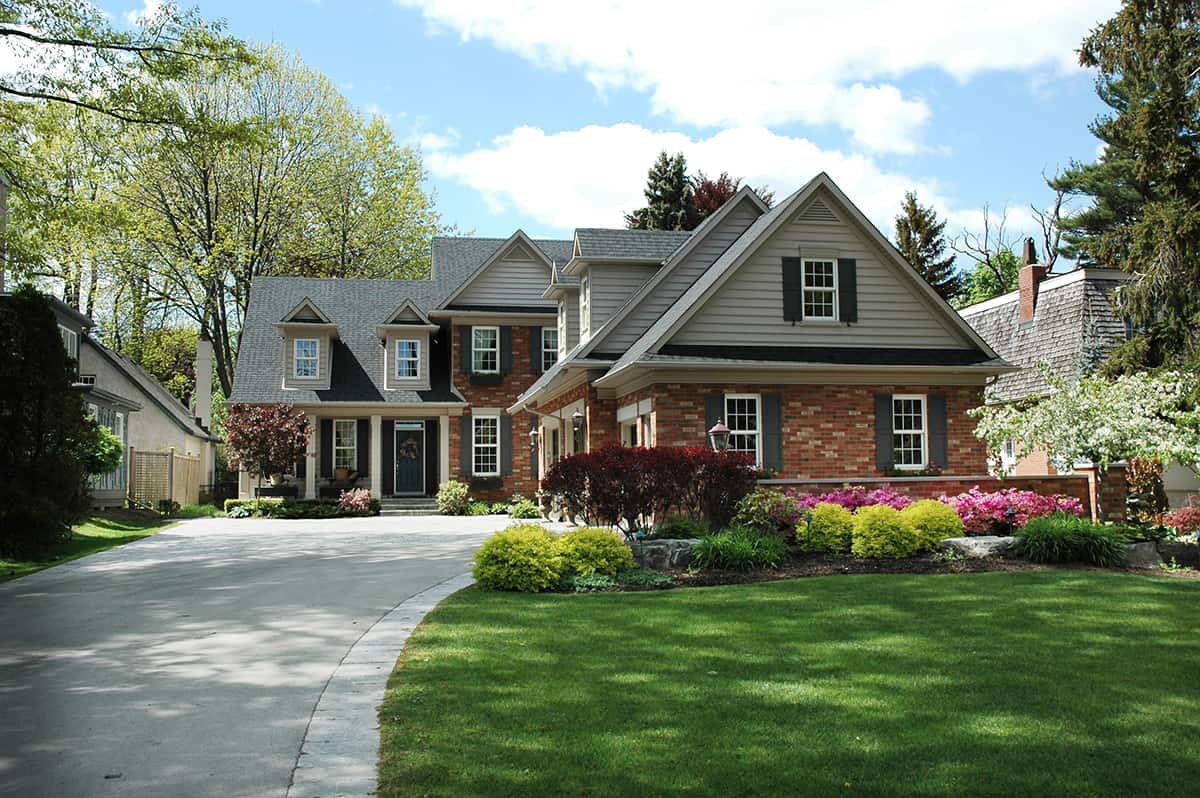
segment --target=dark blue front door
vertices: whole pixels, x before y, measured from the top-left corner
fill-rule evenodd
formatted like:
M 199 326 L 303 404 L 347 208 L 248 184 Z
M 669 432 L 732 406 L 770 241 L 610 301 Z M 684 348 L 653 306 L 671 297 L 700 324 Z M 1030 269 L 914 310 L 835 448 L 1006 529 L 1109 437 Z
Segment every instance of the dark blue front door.
M 424 467 L 425 459 L 425 429 L 424 422 L 407 422 L 395 421 L 395 479 L 394 494 L 399 495 L 423 495 L 425 491 Z

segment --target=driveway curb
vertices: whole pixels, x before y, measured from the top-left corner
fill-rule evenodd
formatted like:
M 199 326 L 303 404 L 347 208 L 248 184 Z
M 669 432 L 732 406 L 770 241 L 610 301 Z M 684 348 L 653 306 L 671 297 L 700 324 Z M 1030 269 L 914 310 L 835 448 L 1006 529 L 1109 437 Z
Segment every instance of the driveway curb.
M 365 798 L 375 795 L 379 734 L 378 711 L 383 699 L 387 682 L 400 652 L 413 630 L 434 607 L 448 596 L 474 583 L 472 575 L 465 573 L 446 580 L 403 601 L 374 623 L 351 647 L 327 682 L 316 704 L 301 744 L 287 793 L 288 798 Z

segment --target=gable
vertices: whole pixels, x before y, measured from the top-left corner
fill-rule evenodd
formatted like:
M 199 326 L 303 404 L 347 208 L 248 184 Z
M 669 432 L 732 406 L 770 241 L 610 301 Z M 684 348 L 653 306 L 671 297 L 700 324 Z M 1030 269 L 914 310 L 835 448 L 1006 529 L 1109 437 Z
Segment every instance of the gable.
M 760 244 L 667 342 L 667 345 L 820 346 L 959 349 L 972 349 L 976 346 L 922 295 L 912 276 L 899 271 L 903 266 L 871 240 L 856 224 L 843 217 L 834 198 L 818 191 L 812 200 L 801 206 L 789 219 Z M 782 280 L 782 259 L 799 255 L 832 259 L 851 258 L 856 259 L 858 320 L 852 324 L 824 321 L 804 321 L 793 323 L 784 319 Z
M 557 303 L 542 296 L 551 279 L 551 268 L 544 257 L 535 253 L 521 240 L 514 240 L 486 265 L 452 300 L 451 306 L 480 306 L 553 308 Z
M 328 317 L 318 309 L 311 299 L 305 298 L 279 321 L 284 322 L 313 323 L 328 323 Z

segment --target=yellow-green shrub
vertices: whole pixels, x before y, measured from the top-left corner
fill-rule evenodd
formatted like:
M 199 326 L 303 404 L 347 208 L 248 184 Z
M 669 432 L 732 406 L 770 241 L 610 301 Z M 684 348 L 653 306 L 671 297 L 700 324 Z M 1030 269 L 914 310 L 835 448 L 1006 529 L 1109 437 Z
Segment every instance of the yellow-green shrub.
M 514 524 L 496 533 L 484 543 L 476 553 L 473 574 L 478 583 L 484 588 L 529 592 L 538 592 L 557 586 L 562 572 L 562 561 L 558 541 L 549 531 L 537 524 Z
M 595 573 L 601 573 L 613 576 L 619 572 L 633 567 L 633 557 L 630 549 L 618 534 L 607 528 L 585 527 L 571 530 L 560 537 L 557 541 L 564 571 L 571 572 L 586 576 Z
M 915 530 L 901 515 L 900 511 L 885 505 L 871 505 L 859 509 L 854 515 L 852 553 L 859 558 L 886 558 L 897 559 L 912 556 L 920 549 L 920 541 Z
M 914 503 L 901 510 L 901 517 L 912 526 L 917 535 L 921 550 L 936 550 L 943 539 L 962 536 L 966 534 L 964 523 L 956 510 L 940 501 L 933 499 L 926 499 Z
M 852 513 L 846 508 L 840 505 L 828 503 L 821 503 L 812 508 L 809 521 L 796 524 L 796 539 L 803 551 L 824 551 L 844 553 L 851 550 L 854 521 Z

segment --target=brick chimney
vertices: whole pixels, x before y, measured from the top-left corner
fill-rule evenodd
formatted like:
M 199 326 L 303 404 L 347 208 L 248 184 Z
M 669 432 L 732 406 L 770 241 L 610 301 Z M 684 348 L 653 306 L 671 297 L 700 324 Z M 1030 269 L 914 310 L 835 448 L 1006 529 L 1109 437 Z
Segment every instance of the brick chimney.
M 1027 238 L 1024 243 L 1022 264 L 1019 274 L 1018 286 L 1019 290 L 1019 322 L 1028 322 L 1034 320 L 1038 293 L 1038 287 L 1047 272 L 1046 266 L 1037 263 L 1036 252 L 1032 238 Z
M 207 430 L 211 429 L 212 417 L 212 386 L 214 353 L 211 341 L 206 334 L 202 332 L 197 343 L 195 369 L 194 415 L 198 423 Z

